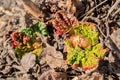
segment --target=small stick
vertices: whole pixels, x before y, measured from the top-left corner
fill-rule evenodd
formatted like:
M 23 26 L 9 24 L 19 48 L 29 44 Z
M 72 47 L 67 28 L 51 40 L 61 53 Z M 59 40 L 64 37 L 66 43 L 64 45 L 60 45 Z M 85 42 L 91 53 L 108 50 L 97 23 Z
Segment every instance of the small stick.
M 106 19 L 107 20 L 112 11 L 113 11 L 120 2 L 120 0 L 116 0 L 116 1 L 113 6 L 112 6 L 108 12 Z
M 98 7 L 105 3 L 106 2 L 108 1 L 106 0 L 104 0 L 104 1 L 94 7 L 83 15 L 87 15 L 81 20 L 84 21 L 87 16 Z

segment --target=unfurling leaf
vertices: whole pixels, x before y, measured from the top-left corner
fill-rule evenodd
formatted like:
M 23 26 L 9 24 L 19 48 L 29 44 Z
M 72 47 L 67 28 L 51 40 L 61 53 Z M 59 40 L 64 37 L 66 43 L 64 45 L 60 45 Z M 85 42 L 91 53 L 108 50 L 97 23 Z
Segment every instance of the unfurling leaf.
M 17 30 L 12 32 L 14 33 L 11 34 L 12 42 L 12 48 L 14 48 L 16 53 L 17 53 L 18 57 L 21 58 L 25 53 L 32 52 L 37 56 L 39 56 L 43 49 L 42 47 L 42 43 L 41 40 L 37 40 L 37 38 L 40 34 L 44 35 L 48 35 L 47 29 L 45 24 L 41 22 L 38 22 L 38 23 L 28 28 L 20 30 L 20 32 Z
M 83 22 L 79 23 L 79 26 L 75 27 L 72 31 L 71 29 L 72 34 L 76 34 L 74 35 L 80 34 L 87 38 L 92 45 L 99 43 L 98 42 L 98 31 L 94 24 L 89 22 Z
M 65 34 L 65 33 L 69 32 L 69 30 L 73 27 L 77 26 L 78 22 L 76 18 L 76 16 L 75 18 L 72 14 L 68 14 L 67 12 L 61 10 L 61 11 L 56 12 L 55 17 L 54 15 L 55 18 L 53 22 L 53 26 L 56 30 L 56 32 L 60 35 Z
M 71 65 L 72 65 L 73 69 L 74 68 L 79 66 L 80 68 L 81 66 L 84 71 L 91 70 L 95 69 L 98 65 L 100 58 L 101 60 L 106 52 L 106 48 L 105 50 L 100 42 L 99 44 L 98 37 L 98 32 L 96 28 L 93 23 L 85 22 L 84 23 L 82 22 L 80 23 L 79 24 L 79 25 L 75 27 L 68 33 L 72 34 L 68 37 L 66 39 L 65 44 L 66 42 L 67 52 L 67 63 Z
M 80 34 L 78 35 L 69 36 L 71 37 L 67 39 L 72 43 L 73 47 L 77 47 L 78 46 L 84 48 L 90 47 L 91 45 L 89 42 L 83 35 Z
M 87 71 L 85 70 L 91 70 L 97 67 L 100 59 L 102 59 L 105 53 L 106 53 L 106 49 L 103 49 L 101 44 L 98 44 L 85 50 L 81 49 L 80 47 L 74 48 L 70 47 L 70 48 L 66 50 L 70 50 L 67 52 L 69 52 L 67 56 L 67 60 L 68 64 L 72 65 L 76 64 L 78 67 L 78 65 L 83 68 L 83 70 Z
M 39 22 L 34 25 L 25 29 L 22 29 L 19 31 L 33 38 L 34 36 L 35 38 L 37 34 L 35 33 L 38 33 L 45 36 L 48 35 L 47 26 L 46 27 L 45 23 L 41 22 Z

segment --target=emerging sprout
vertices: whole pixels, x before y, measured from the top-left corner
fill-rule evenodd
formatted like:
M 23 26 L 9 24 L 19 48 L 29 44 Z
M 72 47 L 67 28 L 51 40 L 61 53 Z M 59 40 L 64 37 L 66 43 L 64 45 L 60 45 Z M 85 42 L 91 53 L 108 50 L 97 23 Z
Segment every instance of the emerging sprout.
M 83 23 L 79 23 L 79 25 L 73 28 L 70 32 L 71 35 L 67 38 L 66 39 L 65 44 L 66 42 L 67 52 L 67 63 L 71 65 L 72 65 L 73 68 L 79 67 L 83 67 L 81 68 L 85 71 L 90 70 L 92 70 L 98 66 L 99 60 L 101 60 L 106 52 L 107 50 L 103 48 L 102 44 L 100 42 L 99 44 L 98 37 L 98 32 L 96 28 L 93 24 L 94 23 L 85 22 Z
M 79 34 L 80 35 L 75 35 L 69 36 L 71 37 L 67 39 L 72 43 L 73 48 L 74 47 L 78 47 L 78 46 L 82 48 L 86 48 L 91 46 L 91 45 L 87 39 L 87 37 L 86 39 L 83 35 Z
M 12 32 L 14 33 L 11 34 L 12 42 L 12 48 L 14 49 L 18 56 L 19 57 L 21 58 L 25 53 L 29 52 L 33 51 L 32 52 L 38 56 L 39 56 L 42 51 L 43 47 L 42 49 L 42 44 L 41 40 L 39 40 L 36 38 L 40 35 L 37 34 L 46 35 L 48 35 L 47 29 L 45 24 L 41 22 L 38 22 L 38 23 L 28 28 L 20 30 L 20 32 L 17 30 Z
M 78 24 L 80 25 L 71 30 L 72 34 L 78 35 L 77 34 L 79 35 L 80 33 L 82 35 L 90 41 L 88 42 L 92 44 L 91 45 L 97 44 L 98 42 L 98 31 L 94 24 L 89 22 L 81 22 Z
M 65 11 L 61 11 L 63 10 L 59 11 L 55 14 L 54 18 L 55 17 L 54 21 L 53 22 L 53 26 L 56 30 L 56 32 L 60 35 L 64 34 L 68 32 L 69 32 L 69 30 L 73 27 L 75 27 L 78 23 L 77 19 L 75 19 L 77 18 L 72 15 L 73 14 L 69 14 Z

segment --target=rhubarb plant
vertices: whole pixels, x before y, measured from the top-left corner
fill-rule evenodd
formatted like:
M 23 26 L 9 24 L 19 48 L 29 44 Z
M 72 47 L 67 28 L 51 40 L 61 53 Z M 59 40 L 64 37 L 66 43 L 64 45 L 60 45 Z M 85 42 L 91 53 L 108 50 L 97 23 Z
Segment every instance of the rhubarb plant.
M 41 22 L 38 22 L 38 23 L 32 26 L 25 29 L 17 30 L 13 31 L 11 35 L 12 41 L 12 47 L 15 51 L 16 52 L 18 57 L 20 58 L 26 53 L 31 52 L 35 54 L 37 56 L 39 56 L 43 49 L 43 44 L 40 38 L 38 38 L 42 35 L 48 35 L 47 29 L 45 24 Z
M 55 18 L 52 23 L 53 23 L 53 27 L 56 29 L 56 33 L 60 35 L 64 34 L 68 32 L 69 32 L 70 29 L 74 26 L 75 27 L 76 26 L 78 22 L 76 18 L 76 17 L 71 14 L 69 14 L 65 11 L 61 11 L 63 10 L 59 11 L 55 14 Z
M 67 50 L 67 63 L 73 67 L 75 68 L 76 67 L 81 67 L 84 71 L 91 70 L 95 69 L 98 65 L 99 61 L 100 60 L 102 59 L 107 50 L 103 48 L 102 44 L 100 42 L 99 44 L 98 33 L 97 28 L 95 27 L 93 23 L 86 22 L 83 22 L 79 23 L 79 25 L 73 28 L 70 32 L 71 35 L 70 36 L 66 38 L 65 42 Z

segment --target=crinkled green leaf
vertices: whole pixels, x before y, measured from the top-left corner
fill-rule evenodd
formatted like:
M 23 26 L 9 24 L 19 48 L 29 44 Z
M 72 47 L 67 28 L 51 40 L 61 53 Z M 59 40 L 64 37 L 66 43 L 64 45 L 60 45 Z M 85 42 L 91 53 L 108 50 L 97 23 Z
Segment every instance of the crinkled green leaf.
M 84 24 L 80 23 L 78 27 L 74 28 L 73 30 L 75 34 L 81 34 L 87 38 L 90 42 L 92 45 L 99 43 L 98 42 L 98 33 L 97 29 L 90 28 L 92 27 L 88 24 Z
M 18 57 L 21 58 L 22 58 L 22 57 L 24 54 L 33 50 L 34 49 L 25 47 L 24 49 L 22 48 L 15 48 L 15 52 L 16 52 Z
M 98 32 L 94 25 L 90 23 L 86 22 L 87 23 L 80 23 L 79 26 L 72 29 L 71 32 L 73 35 L 79 35 L 79 34 L 84 36 L 90 43 L 91 44 L 90 47 L 84 48 L 83 50 L 83 48 L 79 46 L 75 47 L 72 46 L 72 42 L 73 44 L 75 40 L 73 38 L 73 42 L 70 41 L 68 37 L 65 42 L 66 44 L 68 54 L 67 57 L 68 64 L 72 65 L 75 64 L 79 64 L 79 66 L 86 70 L 89 70 L 97 66 L 100 59 L 103 58 L 103 57 L 106 52 L 106 51 L 103 47 L 101 43 L 99 43 L 98 36 Z M 73 37 L 76 38 L 78 37 Z
M 31 37 L 31 38 L 35 37 L 35 32 L 32 27 L 28 27 L 30 28 L 22 29 L 19 31 L 21 32 Z
M 42 42 L 40 42 L 35 38 L 40 35 L 45 35 L 43 36 L 48 35 L 47 29 L 46 25 L 42 22 L 39 22 L 34 25 L 30 27 L 23 29 L 22 29 L 18 32 L 19 31 L 13 32 L 12 37 L 12 42 L 14 43 L 13 46 L 15 50 L 15 51 L 17 54 L 20 59 L 25 53 L 32 52 L 37 56 L 39 56 L 43 49 L 42 48 Z M 21 36 L 20 34 L 21 32 Z M 17 43 L 17 47 L 16 45 Z M 16 38 L 17 37 L 19 38 Z
M 103 58 L 104 55 L 106 51 L 105 48 L 104 50 L 101 44 L 96 44 L 96 45 L 89 48 L 85 50 L 82 49 L 78 47 L 76 48 L 72 48 L 72 47 L 68 49 L 70 50 L 68 54 L 67 59 L 68 63 L 72 65 L 73 64 L 81 64 L 81 68 L 83 65 L 83 69 L 84 67 L 88 67 L 88 68 L 93 66 L 97 66 L 99 61 L 99 59 Z
M 41 22 L 39 22 L 34 25 L 25 29 L 21 29 L 20 32 L 24 33 L 29 36 L 33 38 L 34 37 L 37 35 L 36 32 L 40 34 L 45 36 L 48 35 L 47 27 L 46 27 L 45 23 Z

